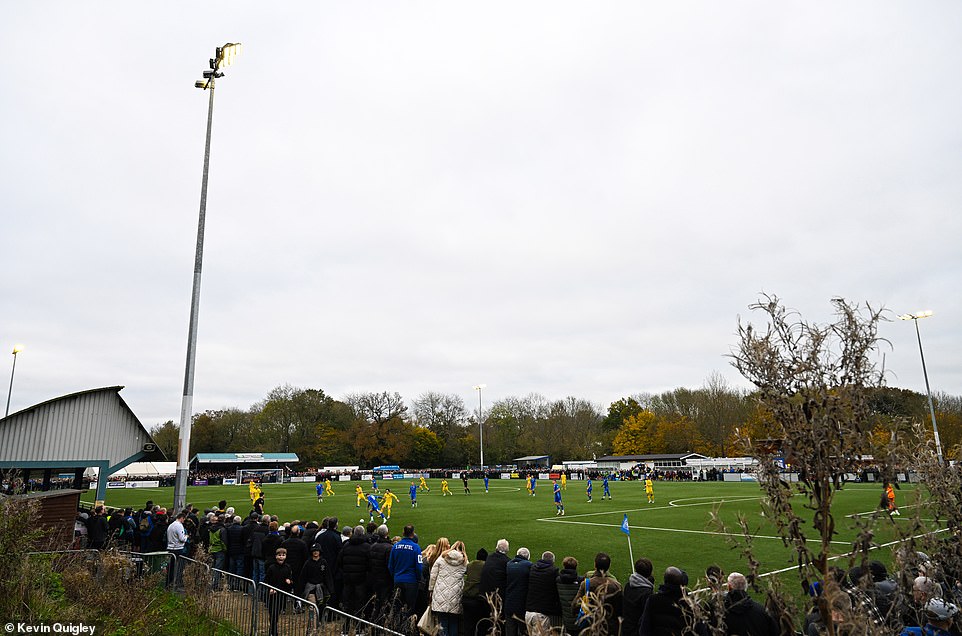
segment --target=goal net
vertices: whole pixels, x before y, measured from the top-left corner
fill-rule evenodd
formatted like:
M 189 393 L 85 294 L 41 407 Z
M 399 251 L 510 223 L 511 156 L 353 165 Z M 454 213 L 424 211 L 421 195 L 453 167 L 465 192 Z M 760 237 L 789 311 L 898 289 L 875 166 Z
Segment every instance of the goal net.
M 237 479 L 237 484 L 245 484 L 253 480 L 256 480 L 263 484 L 270 483 L 283 483 L 283 478 L 284 470 L 281 468 L 259 469 L 245 468 L 238 468 L 236 473 Z

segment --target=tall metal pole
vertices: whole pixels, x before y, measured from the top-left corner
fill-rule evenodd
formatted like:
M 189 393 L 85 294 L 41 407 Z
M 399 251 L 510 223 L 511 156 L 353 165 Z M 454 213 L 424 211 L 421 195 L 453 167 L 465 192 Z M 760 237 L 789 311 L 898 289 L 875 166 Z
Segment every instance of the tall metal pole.
M 483 443 L 483 429 L 482 390 L 485 385 L 476 385 L 478 386 L 472 387 L 478 391 L 479 403 L 479 412 L 478 416 L 480 449 L 480 467 L 483 472 L 484 466 Z
M 943 463 L 943 456 L 941 442 L 936 420 L 933 402 L 928 379 L 919 327 L 918 318 L 914 319 L 919 347 L 927 394 L 929 407 L 937 453 L 937 458 L 940 465 Z
M 207 194 L 215 82 L 212 76 L 208 82 L 209 100 L 201 193 L 193 279 L 184 387 L 180 420 L 180 428 L 178 444 L 178 455 L 173 510 L 180 511 L 185 507 L 189 465 L 189 456 L 196 348 L 204 240 Z
M 17 354 L 19 353 L 19 349 L 16 346 L 13 351 L 13 364 L 11 374 L 7 400 L 6 405 L 5 417 L 9 415 L 10 405 L 12 393 L 12 389 L 14 380 L 15 369 L 17 358 Z

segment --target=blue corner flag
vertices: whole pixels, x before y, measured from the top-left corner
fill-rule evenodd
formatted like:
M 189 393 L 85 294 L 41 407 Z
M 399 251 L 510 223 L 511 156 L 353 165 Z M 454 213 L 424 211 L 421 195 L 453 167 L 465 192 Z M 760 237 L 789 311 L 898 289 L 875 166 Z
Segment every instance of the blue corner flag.
M 626 534 L 630 536 L 630 529 L 629 527 L 627 514 L 625 514 L 624 517 L 623 521 L 621 525 L 621 531 Z

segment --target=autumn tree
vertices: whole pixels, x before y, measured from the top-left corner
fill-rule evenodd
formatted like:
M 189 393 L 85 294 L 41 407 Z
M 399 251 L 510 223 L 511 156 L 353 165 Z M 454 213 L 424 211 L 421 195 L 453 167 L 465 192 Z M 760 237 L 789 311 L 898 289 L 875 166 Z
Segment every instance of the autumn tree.
M 657 452 L 656 448 L 658 424 L 658 419 L 652 411 L 644 410 L 638 413 L 630 415 L 618 430 L 613 442 L 613 453 L 617 455 L 627 455 L 650 454 Z
M 347 434 L 353 442 L 358 462 L 364 465 L 403 464 L 407 459 L 413 445 L 413 427 L 407 420 L 407 408 L 400 393 L 379 392 L 350 394 L 346 399 L 353 411 L 355 419 Z
M 760 455 L 760 478 L 765 496 L 765 512 L 787 545 L 793 547 L 802 589 L 807 590 L 811 582 L 831 580 L 828 569 L 837 524 L 832 508 L 835 493 L 842 487 L 846 473 L 857 471 L 859 461 L 871 446 L 870 390 L 881 385 L 882 378 L 873 361 L 879 347 L 878 326 L 882 313 L 867 305 L 861 307 L 841 299 L 833 299 L 837 319 L 825 325 L 804 320 L 797 313 L 785 308 L 776 296 L 765 296 L 750 308 L 764 315 L 767 325 L 759 329 L 739 321 L 737 346 L 732 354 L 732 365 L 757 388 L 756 397 L 772 415 L 772 422 L 785 458 L 799 474 L 795 486 L 780 477 L 780 467 L 771 454 Z M 790 627 L 798 612 L 790 595 L 781 595 L 774 587 L 769 593 L 770 604 L 778 609 L 783 627 Z M 837 633 L 831 611 L 832 595 L 825 593 L 818 600 L 820 615 L 831 636 Z M 870 546 L 871 528 L 861 527 L 858 542 L 864 559 Z M 812 519 L 803 518 L 805 509 L 791 505 L 794 492 L 807 500 Z M 809 523 L 816 533 L 814 544 L 807 536 Z M 864 616 L 857 618 L 862 625 L 871 622 Z
M 430 467 L 437 466 L 440 458 L 443 445 L 438 435 L 433 431 L 425 427 L 415 426 L 412 430 L 411 436 L 412 440 L 412 446 L 409 455 L 409 460 L 413 466 L 422 467 Z
M 161 424 L 155 426 L 149 430 L 150 436 L 167 458 L 169 461 L 176 461 L 179 441 L 179 427 L 175 425 L 171 419 Z
M 455 394 L 446 394 L 434 392 L 426 392 L 417 397 L 413 402 L 413 410 L 414 420 L 418 426 L 427 428 L 437 436 L 442 446 L 439 457 L 434 460 L 445 466 L 457 466 L 465 464 L 469 460 L 461 441 L 467 432 L 468 411 L 462 398 Z M 423 465 L 436 465 L 432 463 Z

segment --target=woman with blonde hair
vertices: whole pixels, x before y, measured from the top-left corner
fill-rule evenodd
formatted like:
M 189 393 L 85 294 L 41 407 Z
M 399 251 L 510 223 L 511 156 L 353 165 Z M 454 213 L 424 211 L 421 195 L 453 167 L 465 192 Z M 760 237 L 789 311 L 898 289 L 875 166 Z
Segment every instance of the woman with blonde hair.
M 431 569 L 428 588 L 431 593 L 431 608 L 445 636 L 458 636 L 458 625 L 462 611 L 462 598 L 467 561 L 464 543 L 457 540 L 454 545 L 448 547 L 438 555 Z M 442 538 L 445 544 L 449 543 L 446 538 Z M 442 544 L 440 540 L 434 547 Z
M 430 545 L 422 552 L 423 565 L 426 572 L 430 572 L 436 560 L 445 552 L 450 548 L 450 543 L 448 537 L 440 537 L 435 544 Z

